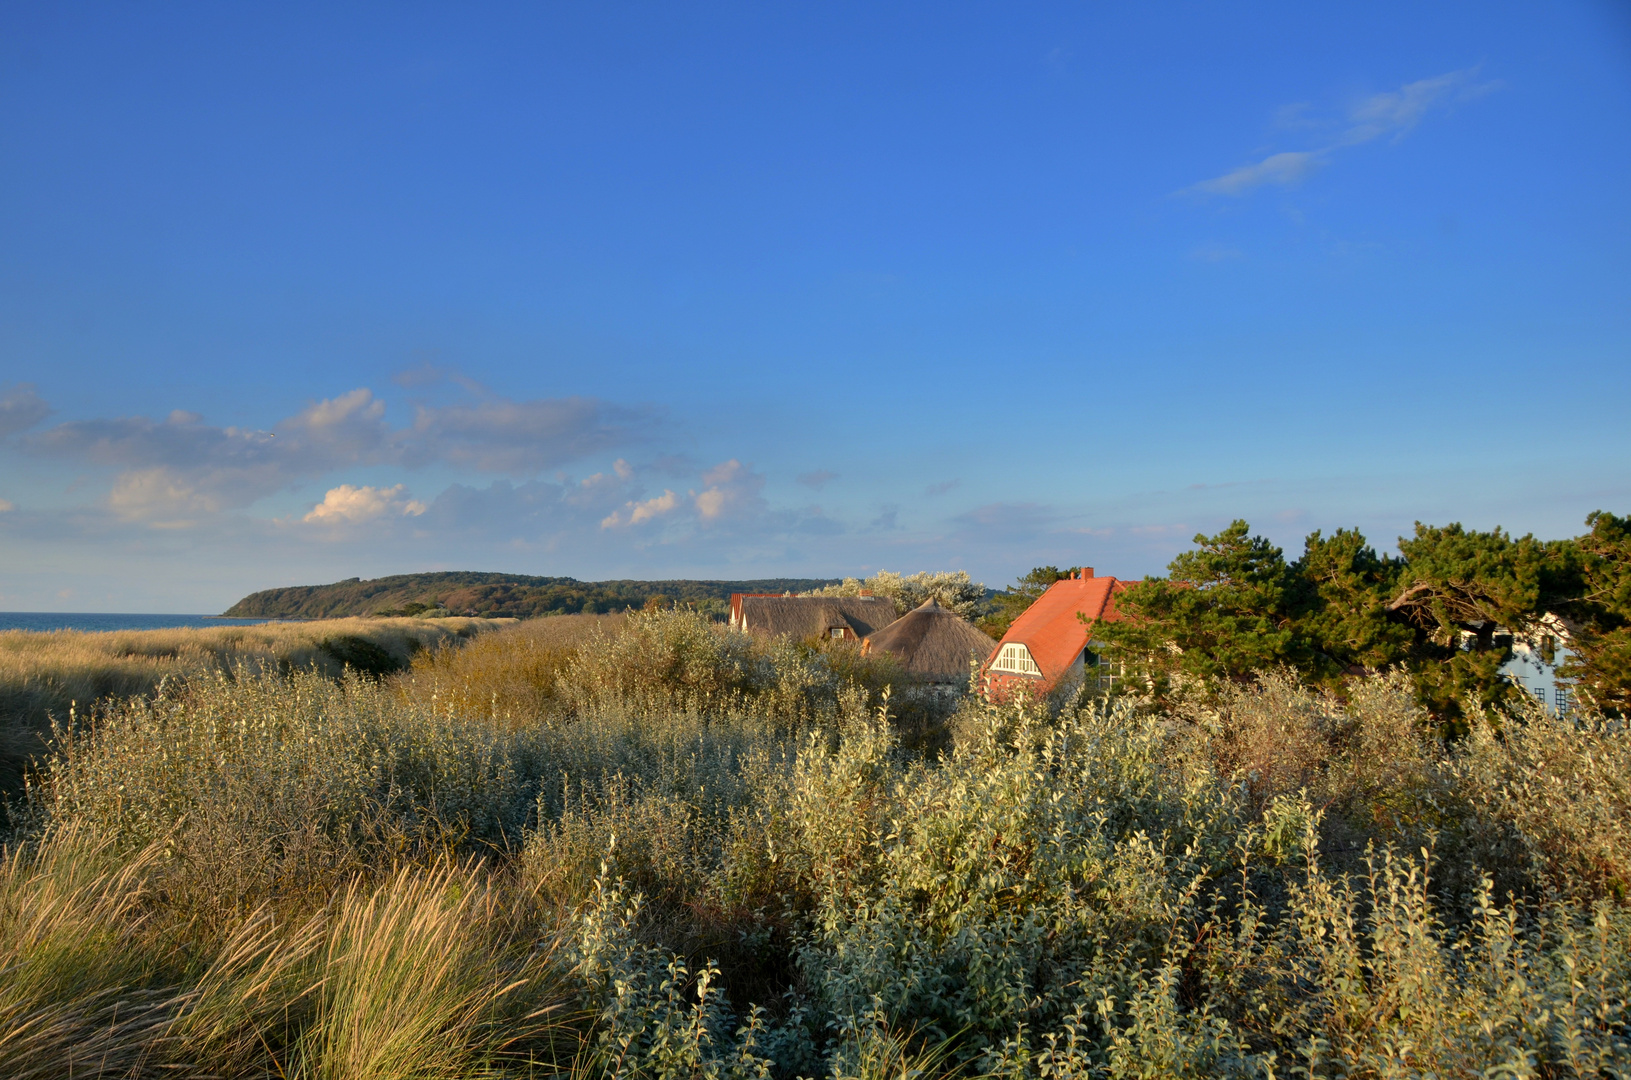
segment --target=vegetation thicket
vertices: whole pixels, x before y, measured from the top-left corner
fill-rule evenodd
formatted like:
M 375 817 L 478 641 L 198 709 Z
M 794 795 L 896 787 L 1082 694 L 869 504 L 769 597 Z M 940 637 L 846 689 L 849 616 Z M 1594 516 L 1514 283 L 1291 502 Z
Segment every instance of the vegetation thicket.
M 256 592 L 237 602 L 224 614 L 247 617 L 325 619 L 358 616 L 442 616 L 463 614 L 522 619 L 564 614 L 601 614 L 641 608 L 657 597 L 663 606 L 690 605 L 724 618 L 731 592 L 796 592 L 829 584 L 831 579 L 780 578 L 739 581 L 702 581 L 698 580 L 582 582 L 568 577 L 544 577 L 480 572 L 450 571 L 397 575 L 365 580 L 356 578 L 325 585 L 283 587 Z
M 932 713 L 891 668 L 843 643 L 772 642 L 728 631 L 693 611 L 662 610 L 605 621 L 526 623 L 416 654 L 409 669 L 381 678 L 266 665 L 178 677 L 59 729 L 18 810 L 0 866 L 0 1068 L 3 1076 L 358 1077 L 888 1078 L 1622 1076 L 1631 1073 L 1631 739 L 1590 709 L 1564 721 L 1518 702 L 1501 718 L 1469 709 L 1463 737 L 1445 742 L 1407 672 L 1349 677 L 1334 694 L 1279 666 L 1248 680 L 1197 676 L 1154 699 L 980 702 Z
M 1399 541 L 1400 557 L 1378 554 L 1356 529 L 1308 535 L 1302 555 L 1293 561 L 1239 520 L 1215 536 L 1196 535 L 1197 548 L 1173 559 L 1168 574 L 1135 584 L 1116 598 L 1122 621 L 1098 624 L 1093 634 L 1159 697 L 1186 679 L 1242 679 L 1283 664 L 1308 681 L 1335 689 L 1359 670 L 1409 671 L 1420 702 L 1452 730 L 1462 731 L 1479 712 L 1517 708 L 1524 690 L 1500 672 L 1520 640 L 1564 661 L 1559 671 L 1585 700 L 1612 717 L 1631 711 L 1631 520 L 1600 511 L 1587 517 L 1588 534 L 1557 541 L 1417 523 L 1414 536 Z
M 444 643 L 464 641 L 505 622 L 459 618 L 443 620 L 336 620 L 310 623 L 91 633 L 65 630 L 49 632 L 0 631 L 0 798 L 18 792 L 24 762 L 44 749 L 42 739 L 53 717 L 66 720 L 72 708 L 88 714 L 98 702 L 149 694 L 166 681 L 211 672 L 312 669 L 335 678 L 347 669 L 378 678 L 408 668 L 416 654 Z

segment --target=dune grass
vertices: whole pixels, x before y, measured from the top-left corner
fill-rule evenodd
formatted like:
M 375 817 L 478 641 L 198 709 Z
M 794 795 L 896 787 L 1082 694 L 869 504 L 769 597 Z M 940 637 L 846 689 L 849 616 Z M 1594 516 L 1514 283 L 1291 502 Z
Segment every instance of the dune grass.
M 961 704 L 955 712 L 923 713 L 932 742 L 894 719 L 895 674 L 841 649 L 747 639 L 687 613 L 661 612 L 606 625 L 513 628 L 417 656 L 411 669 L 383 679 L 278 669 L 190 677 L 80 719 L 36 776 L 0 868 L 0 1074 L 100 1076 L 905 1078 L 1631 1076 L 1630 735 L 1612 723 L 1532 714 L 1443 743 L 1398 676 L 1355 678 L 1340 699 L 1273 673 L 1158 710 L 1136 699 Z
M 348 667 L 377 676 L 408 668 L 416 655 L 447 643 L 465 641 L 512 621 L 451 618 L 447 619 L 347 619 L 316 622 L 112 632 L 48 631 L 0 631 L 0 795 L 17 793 L 25 763 L 38 755 L 53 718 L 65 721 L 71 709 L 90 714 L 100 702 L 149 694 L 165 682 L 210 672 L 315 670 L 336 677 Z
M 538 936 L 539 926 L 517 917 L 495 880 L 479 866 L 448 863 L 398 870 L 374 887 L 355 881 L 300 919 L 279 920 L 263 909 L 249 914 L 219 937 L 196 935 L 156 898 L 175 873 L 159 844 L 116 858 L 109 844 L 63 830 L 38 843 L 10 849 L 0 861 L 0 1052 L 7 1077 L 118 1076 L 240 1076 L 375 1080 L 450 1077 L 554 1060 L 560 1022 L 573 1000 L 552 938 Z
M 405 694 L 420 702 L 436 701 L 463 716 L 479 717 L 508 726 L 532 723 L 560 708 L 559 678 L 584 644 L 599 637 L 615 637 L 628 621 L 623 614 L 573 614 L 523 621 L 473 639 L 451 639 L 414 655 L 409 675 L 398 681 Z

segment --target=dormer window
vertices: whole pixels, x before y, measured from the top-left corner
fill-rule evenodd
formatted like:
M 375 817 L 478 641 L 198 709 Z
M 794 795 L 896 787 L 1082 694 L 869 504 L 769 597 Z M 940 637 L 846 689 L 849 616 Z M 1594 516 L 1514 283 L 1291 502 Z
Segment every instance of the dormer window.
M 1039 676 L 1043 673 L 1032 657 L 1027 647 L 1023 643 L 1011 642 L 1003 645 L 991 666 L 993 670 L 1009 672 L 1019 674 Z

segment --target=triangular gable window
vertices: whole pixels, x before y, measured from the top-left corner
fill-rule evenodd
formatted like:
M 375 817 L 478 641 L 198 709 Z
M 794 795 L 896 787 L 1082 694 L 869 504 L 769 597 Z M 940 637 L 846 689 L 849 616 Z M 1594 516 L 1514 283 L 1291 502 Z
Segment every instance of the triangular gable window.
M 1023 643 L 1011 642 L 1003 645 L 991 666 L 993 670 L 1040 676 L 1042 672 Z

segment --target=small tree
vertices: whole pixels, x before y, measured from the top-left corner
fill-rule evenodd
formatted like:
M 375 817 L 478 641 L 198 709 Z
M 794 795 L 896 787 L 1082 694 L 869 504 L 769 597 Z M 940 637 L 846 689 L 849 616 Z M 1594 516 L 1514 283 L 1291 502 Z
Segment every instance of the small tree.
M 880 571 L 869 579 L 846 578 L 841 584 L 828 586 L 802 594 L 808 596 L 857 596 L 863 593 L 887 597 L 894 601 L 898 614 L 903 614 L 931 599 L 962 617 L 972 620 L 984 610 L 987 601 L 985 585 L 973 582 L 967 571 L 921 572 L 907 576 L 887 571 Z

